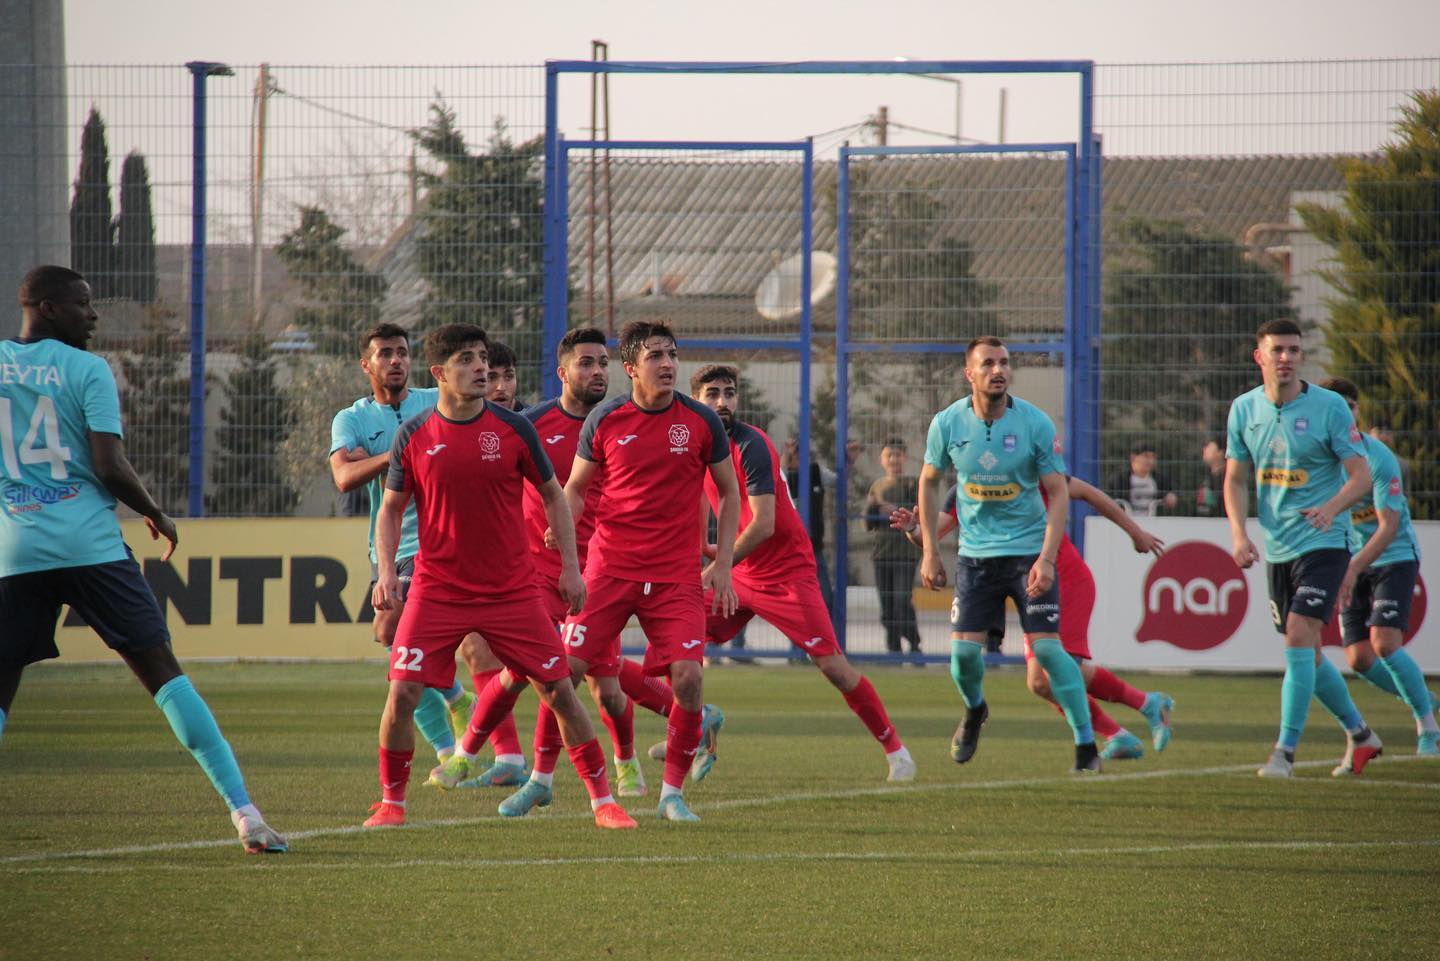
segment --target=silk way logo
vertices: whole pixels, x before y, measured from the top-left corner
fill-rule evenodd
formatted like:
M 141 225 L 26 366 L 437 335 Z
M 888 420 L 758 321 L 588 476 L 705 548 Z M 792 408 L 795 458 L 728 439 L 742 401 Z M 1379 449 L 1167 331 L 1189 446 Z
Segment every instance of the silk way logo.
M 1244 619 L 1248 605 L 1248 585 L 1242 572 L 1229 553 L 1214 544 L 1190 540 L 1171 547 L 1151 565 L 1143 586 L 1144 618 L 1136 633 L 1138 642 L 1163 641 L 1185 650 L 1200 651 L 1217 647 L 1232 637 Z
M 1413 591 L 1408 626 L 1402 631 L 1402 644 L 1408 644 L 1418 634 L 1426 615 L 1428 604 L 1427 590 L 1423 577 L 1418 575 Z M 1339 624 L 1340 618 L 1337 612 L 1322 631 L 1322 646 L 1342 646 Z M 1388 605 L 1378 603 L 1372 607 L 1372 614 L 1379 614 L 1383 624 L 1387 624 L 1398 617 L 1398 610 Z
M 483 431 L 479 436 L 478 440 L 482 454 L 489 455 L 495 455 L 499 453 L 501 446 L 501 442 L 500 437 L 496 433 L 489 431 Z
M 668 433 L 668 438 L 672 452 L 684 452 L 691 438 L 690 428 L 682 424 L 671 424 Z
M 998 458 L 991 452 L 987 450 L 983 453 L 979 459 L 979 465 L 988 471 L 994 468 L 998 462 Z

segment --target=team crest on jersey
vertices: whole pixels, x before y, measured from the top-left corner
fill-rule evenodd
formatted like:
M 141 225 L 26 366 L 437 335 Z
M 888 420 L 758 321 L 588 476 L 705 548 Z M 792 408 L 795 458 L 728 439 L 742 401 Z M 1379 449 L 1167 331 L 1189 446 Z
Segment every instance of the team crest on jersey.
M 672 424 L 669 429 L 668 436 L 670 447 L 672 453 L 687 453 L 691 436 L 690 428 L 682 424 Z
M 1303 435 L 1307 433 L 1309 425 L 1308 418 L 1300 417 L 1295 420 L 1294 428 L 1297 435 Z
M 998 462 L 998 458 L 991 452 L 987 450 L 982 454 L 978 460 L 980 465 L 987 470 L 994 468 Z
M 1012 452 L 1016 450 L 1018 441 L 1017 436 L 1013 434 L 1005 434 L 1002 439 L 1002 445 L 1004 450 L 1008 452 Z
M 484 460 L 495 460 L 500 458 L 501 439 L 497 433 L 489 431 L 482 431 L 479 436 L 478 441 Z

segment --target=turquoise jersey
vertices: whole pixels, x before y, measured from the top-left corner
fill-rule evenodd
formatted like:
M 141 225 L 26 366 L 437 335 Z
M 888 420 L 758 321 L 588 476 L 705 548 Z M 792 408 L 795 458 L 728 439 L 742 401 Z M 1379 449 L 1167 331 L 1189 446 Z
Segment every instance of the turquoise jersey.
M 1378 509 L 1391 509 L 1399 515 L 1400 528 L 1392 542 L 1372 564 L 1372 568 L 1402 562 L 1419 561 L 1420 555 L 1407 500 L 1403 488 L 1402 474 L 1397 456 L 1381 441 L 1371 436 L 1362 436 L 1362 443 L 1372 478 L 1371 492 L 1353 507 L 1350 515 L 1354 528 L 1351 541 L 1352 553 L 1359 551 L 1378 530 Z
M 962 533 L 958 554 L 972 558 L 1037 555 L 1043 546 L 1047 513 L 1039 489 L 1039 478 L 1046 474 L 1067 472 L 1051 420 L 1041 409 L 1012 396 L 1002 418 L 986 423 L 972 410 L 970 397 L 965 397 L 935 415 L 928 431 L 925 463 L 939 470 L 953 467 L 957 474 L 957 511 Z
M 1348 513 L 1338 516 L 1328 531 L 1317 530 L 1299 511 L 1323 505 L 1343 486 L 1347 477 L 1341 464 L 1351 457 L 1364 457 L 1360 436 L 1345 400 L 1339 394 L 1303 381 L 1300 395 L 1279 408 L 1267 398 L 1262 385 L 1233 400 L 1227 426 L 1227 458 L 1254 463 L 1259 520 L 1264 533 L 1266 561 L 1282 563 L 1320 549 L 1349 547 L 1352 525 Z
M 0 341 L 0 508 L 0 577 L 50 569 L 92 565 L 124 560 L 128 555 L 115 514 L 116 501 L 93 472 L 89 432 L 123 435 L 116 382 L 104 359 L 52 338 L 26 343 L 16 340 Z
M 400 426 L 413 417 L 434 408 L 437 402 L 438 388 L 410 388 L 401 404 L 395 405 L 378 404 L 371 395 L 360 399 L 352 405 L 338 412 L 332 423 L 331 455 L 337 450 L 363 448 L 369 456 L 389 452 Z M 413 498 L 403 515 L 401 536 L 396 555 L 398 561 L 417 555 L 419 549 L 418 522 Z M 384 471 L 367 484 L 370 506 L 370 522 L 368 540 L 370 561 L 375 562 L 375 527 L 384 489 Z

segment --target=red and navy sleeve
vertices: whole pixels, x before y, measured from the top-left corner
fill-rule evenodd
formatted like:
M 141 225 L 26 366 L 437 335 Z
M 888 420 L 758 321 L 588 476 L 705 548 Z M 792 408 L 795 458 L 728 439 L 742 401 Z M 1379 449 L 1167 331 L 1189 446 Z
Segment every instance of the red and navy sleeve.
M 524 448 L 528 455 L 521 458 L 521 469 L 525 476 L 537 487 L 546 483 L 554 476 L 554 468 L 542 446 L 537 432 L 532 422 L 523 414 L 496 406 L 492 408 L 499 419 L 513 430 L 524 443 Z
M 604 418 L 620 408 L 629 399 L 623 396 L 614 398 L 595 407 L 587 417 L 581 431 L 576 454 L 577 458 L 596 463 L 604 463 L 603 449 L 596 438 L 600 423 Z
M 717 464 L 729 458 L 730 454 L 730 439 L 720 418 L 712 409 L 684 395 L 675 395 L 687 406 L 697 413 L 705 422 L 710 431 L 711 439 L 709 450 L 708 463 Z
M 763 432 L 749 424 L 735 422 L 734 435 L 740 458 L 740 465 L 745 477 L 747 495 L 772 495 L 776 494 L 775 463 L 771 455 L 771 448 Z
M 387 489 L 403 492 L 412 491 L 408 470 L 410 459 L 408 452 L 411 440 L 430 418 L 434 412 L 433 407 L 415 416 L 401 426 L 392 445 L 390 462 L 385 485 Z

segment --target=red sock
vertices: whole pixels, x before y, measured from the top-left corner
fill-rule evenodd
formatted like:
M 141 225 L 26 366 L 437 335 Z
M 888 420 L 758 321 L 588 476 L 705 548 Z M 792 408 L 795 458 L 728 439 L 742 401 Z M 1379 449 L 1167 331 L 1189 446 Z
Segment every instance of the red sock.
M 891 724 L 882 701 L 868 678 L 862 676 L 858 685 L 850 691 L 842 693 L 845 701 L 870 732 L 881 744 L 887 753 L 897 750 L 903 746 L 903 742 Z
M 669 717 L 673 700 L 673 691 L 663 680 L 645 675 L 642 665 L 622 657 L 619 678 L 621 689 L 635 702 L 657 714 Z
M 505 716 L 490 734 L 489 741 L 496 755 L 521 755 L 522 751 L 516 725 L 512 713 Z M 472 676 L 478 686 L 483 680 L 486 686 L 492 678 L 498 675 L 503 668 L 498 668 L 491 671 L 478 672 Z M 476 691 L 484 688 L 477 686 Z
M 634 702 L 627 697 L 625 711 L 617 718 L 612 718 L 610 714 L 601 707 L 601 718 L 609 733 L 614 749 L 616 759 L 629 760 L 634 757 Z
M 702 711 L 686 711 L 677 702 L 672 704 L 668 717 L 665 767 L 663 779 L 664 784 L 677 788 L 683 787 L 684 780 L 694 760 L 696 750 L 700 742 L 702 730 Z
M 414 751 L 392 751 L 379 747 L 379 778 L 382 789 L 382 801 L 389 803 L 404 803 L 407 789 L 413 755 Z
M 1146 694 L 1123 681 L 1107 669 L 1097 666 L 1087 688 L 1088 692 L 1096 698 L 1114 703 L 1119 703 L 1139 712 L 1146 701 Z
M 542 702 L 539 707 L 534 738 L 534 771 L 543 774 L 552 774 L 557 763 L 559 753 L 563 746 L 558 720 L 551 709 Z
M 460 746 L 463 751 L 472 756 L 479 753 L 491 733 L 511 712 L 519 696 L 527 685 L 523 680 L 512 690 L 507 689 L 501 681 L 509 672 L 503 672 L 490 678 L 489 682 L 484 682 L 481 675 L 474 675 L 477 686 L 477 701 L 469 724 Z M 516 744 L 518 753 L 518 737 Z
M 573 764 L 580 776 L 592 801 L 610 796 L 605 758 L 597 738 L 592 737 L 589 741 L 577 746 L 566 749 Z
M 1094 698 L 1087 696 L 1091 718 L 1092 727 L 1097 734 L 1108 739 L 1118 733 L 1122 728 L 1118 723 L 1099 707 Z

